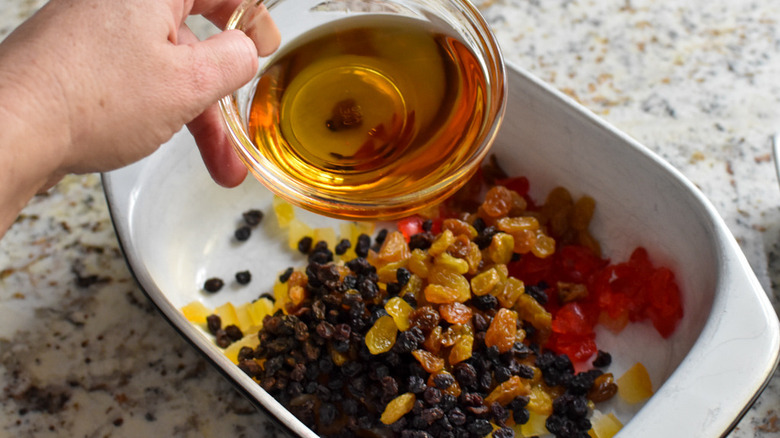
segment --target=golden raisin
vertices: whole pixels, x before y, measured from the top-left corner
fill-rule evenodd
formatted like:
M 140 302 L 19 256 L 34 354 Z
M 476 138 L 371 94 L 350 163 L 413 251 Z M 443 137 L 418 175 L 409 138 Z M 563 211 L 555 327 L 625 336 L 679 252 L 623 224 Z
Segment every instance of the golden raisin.
M 435 303 L 458 302 L 464 302 L 471 298 L 471 294 L 470 285 L 467 279 L 462 275 L 446 266 L 435 265 L 430 269 L 428 281 L 432 284 L 444 286 L 455 291 L 456 295 L 452 301 L 430 301 Z
M 510 191 L 512 199 L 512 205 L 508 214 L 510 216 L 514 217 L 519 216 L 524 213 L 527 207 L 527 203 L 525 199 L 515 191 Z
M 429 373 L 436 373 L 444 368 L 444 359 L 439 357 L 432 353 L 423 349 L 419 349 L 412 351 L 412 355 L 416 358 L 425 371 Z
M 518 316 L 516 312 L 502 307 L 496 314 L 488 328 L 485 337 L 485 346 L 490 347 L 496 346 L 501 353 L 508 352 L 516 341 Z
M 470 250 L 470 246 L 471 240 L 467 236 L 463 235 L 458 235 L 455 240 L 450 246 L 447 250 L 447 253 L 452 256 L 461 259 L 465 259 L 468 257 Z
M 404 268 L 407 264 L 407 260 L 402 260 L 395 262 L 390 262 L 382 266 L 377 269 L 377 273 L 380 282 L 385 283 L 389 283 L 397 281 L 397 270 L 400 268 Z
M 428 250 L 428 254 L 432 256 L 436 256 L 446 251 L 455 240 L 454 234 L 449 230 L 443 230 L 439 235 L 434 241 L 431 246 Z
M 438 354 L 441 349 L 442 345 L 441 341 L 442 339 L 442 327 L 437 325 L 430 333 L 424 341 L 423 346 L 429 351 L 434 354 Z
M 517 300 L 514 307 L 520 318 L 528 322 L 535 328 L 539 330 L 549 330 L 551 326 L 552 317 L 550 313 L 539 304 L 534 298 L 529 295 L 524 293 Z
M 495 223 L 498 229 L 507 233 L 512 234 L 518 231 L 525 230 L 529 230 L 534 231 L 539 229 L 539 223 L 536 218 L 529 216 L 524 216 L 522 217 L 505 217 L 500 219 Z
M 408 295 L 412 297 L 417 298 L 421 294 L 423 287 L 423 282 L 419 276 L 415 275 L 411 275 L 405 286 L 402 289 L 399 295 L 404 296 Z
M 370 352 L 374 355 L 384 353 L 390 350 L 395 343 L 397 332 L 397 328 L 391 316 L 386 315 L 377 319 L 373 326 L 370 328 L 366 334 L 365 339 L 366 344 Z
M 571 227 L 578 231 L 587 230 L 595 209 L 595 200 L 588 196 L 584 196 L 578 199 L 574 205 L 570 222 Z
M 480 267 L 482 260 L 482 253 L 477 244 L 473 242 L 469 242 L 469 251 L 465 259 L 468 263 L 469 267 L 469 274 L 473 275 L 477 273 Z
M 421 278 L 427 278 L 429 270 L 432 264 L 427 253 L 420 249 L 414 249 L 411 254 L 409 259 L 407 268 L 414 274 Z
M 541 258 L 545 258 L 551 255 L 555 252 L 555 240 L 551 237 L 548 236 L 541 233 L 537 233 L 535 243 L 531 246 L 531 251 L 536 257 Z
M 500 277 L 498 271 L 493 267 L 472 277 L 470 284 L 474 295 L 481 296 L 489 293 L 495 289 L 500 283 Z
M 462 259 L 454 257 L 446 252 L 437 256 L 434 261 L 434 264 L 448 270 L 456 272 L 459 274 L 464 274 L 468 273 L 469 269 L 468 262 Z
M 448 359 L 451 365 L 461 362 L 470 358 L 472 354 L 473 343 L 474 341 L 473 335 L 467 334 L 463 334 L 458 339 L 450 351 Z
M 513 401 L 516 397 L 529 394 L 530 391 L 526 383 L 518 376 L 511 376 L 510 378 L 497 386 L 493 390 L 484 400 L 485 405 L 490 406 L 492 403 L 497 402 L 504 406 Z
M 403 298 L 397 297 L 393 297 L 387 301 L 384 307 L 393 320 L 400 331 L 405 331 L 409 329 L 410 325 L 409 317 L 414 310 Z
M 386 406 L 380 418 L 381 422 L 386 425 L 392 424 L 412 410 L 416 401 L 416 396 L 412 393 L 407 393 L 400 395 L 389 402 Z
M 500 264 L 505 264 L 511 261 L 512 256 L 514 249 L 514 239 L 512 235 L 502 232 L 494 235 L 488 248 L 488 254 L 493 263 Z
M 552 414 L 553 408 L 553 397 L 545 391 L 542 387 L 537 385 L 532 387 L 529 394 L 529 402 L 527 406 L 527 410 L 546 416 Z
M 448 230 L 452 232 L 454 236 L 458 236 L 465 235 L 469 239 L 474 239 L 477 235 L 477 231 L 473 226 L 466 222 L 459 219 L 453 218 L 448 218 L 443 221 L 442 226 L 442 230 Z
M 290 301 L 292 305 L 297 306 L 301 304 L 305 298 L 305 290 L 302 286 L 296 285 L 289 288 L 289 295 Z
M 381 264 L 392 262 L 396 262 L 401 260 L 405 260 L 410 257 L 409 249 L 403 234 L 397 231 L 393 231 L 387 235 L 378 254 Z
M 305 273 L 296 270 L 292 272 L 287 282 L 288 287 L 299 286 L 305 286 L 308 282 L 308 278 Z
M 493 186 L 487 193 L 484 201 L 480 209 L 491 218 L 496 218 L 506 216 L 513 206 L 513 200 L 510 190 L 502 186 Z
M 431 303 L 442 304 L 457 302 L 458 297 L 458 293 L 456 290 L 449 287 L 436 284 L 428 284 L 424 290 L 424 295 L 426 300 Z
M 464 324 L 471 320 L 472 314 L 471 308 L 461 303 L 444 304 L 439 307 L 439 311 L 441 318 L 451 324 Z
M 493 296 L 494 294 L 503 308 L 511 308 L 521 295 L 525 293 L 524 282 L 513 277 L 509 277 L 502 288 L 493 290 Z

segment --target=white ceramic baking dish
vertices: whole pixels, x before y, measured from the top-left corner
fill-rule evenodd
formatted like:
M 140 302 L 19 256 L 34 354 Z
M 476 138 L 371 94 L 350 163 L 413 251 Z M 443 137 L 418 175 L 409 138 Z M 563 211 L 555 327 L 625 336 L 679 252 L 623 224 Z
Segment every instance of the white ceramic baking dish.
M 672 267 L 683 292 L 685 315 L 673 337 L 663 341 L 648 324 L 633 325 L 618 336 L 599 331 L 598 345 L 614 355 L 611 371 L 617 376 L 638 360 L 647 366 L 656 392 L 645 404 L 630 406 L 614 402 L 610 407 L 626 423 L 620 437 L 709 437 L 726 435 L 761 391 L 777 365 L 780 339 L 777 316 L 731 233 L 710 203 L 695 186 L 663 160 L 559 92 L 522 70 L 511 66 L 508 70 L 509 98 L 506 117 L 493 150 L 509 174 L 528 176 L 537 200 L 558 184 L 568 187 L 575 195 L 590 194 L 598 203 L 591 230 L 601 242 L 605 253 L 617 261 L 625 260 L 634 246 L 646 246 L 654 262 Z M 238 303 L 256 298 L 284 268 L 304 263 L 286 248 L 286 239 L 273 220 L 266 220 L 245 245 L 229 239 L 243 210 L 256 207 L 270 212 L 271 194 L 253 179 L 232 190 L 220 188 L 210 180 L 189 134 L 182 131 L 153 155 L 133 165 L 104 175 L 104 185 L 116 231 L 129 265 L 143 290 L 172 324 L 252 400 L 300 437 L 315 435 L 228 360 L 205 332 L 186 321 L 179 309 L 190 301 L 200 300 L 212 308 L 228 300 Z M 242 268 L 253 271 L 251 287 L 233 287 L 214 295 L 205 295 L 200 287 L 208 276 L 230 277 Z M 311 224 L 336 224 L 334 220 L 309 215 L 304 219 Z

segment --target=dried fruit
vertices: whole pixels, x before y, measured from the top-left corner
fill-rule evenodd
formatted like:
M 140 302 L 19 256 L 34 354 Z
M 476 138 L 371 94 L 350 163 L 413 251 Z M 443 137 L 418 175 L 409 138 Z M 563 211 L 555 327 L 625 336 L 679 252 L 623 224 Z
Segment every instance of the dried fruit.
M 371 353 L 371 354 L 375 355 L 387 352 L 392 348 L 395 343 L 397 334 L 397 328 L 392 317 L 385 315 L 376 320 L 373 326 L 367 331 L 365 339 L 366 345 Z
M 617 379 L 618 393 L 622 399 L 631 404 L 637 403 L 645 400 L 653 395 L 652 383 L 646 368 L 641 362 L 638 362 Z
M 506 381 L 500 384 L 495 388 L 490 393 L 485 399 L 485 404 L 489 405 L 495 402 L 499 403 L 503 406 L 507 405 L 517 397 L 520 396 L 529 394 L 530 391 L 526 383 L 518 376 L 512 376 Z
M 421 349 L 412 351 L 412 355 L 416 358 L 425 371 L 429 373 L 436 373 L 444 368 L 444 361 L 443 359 L 428 351 Z
M 406 414 L 411 411 L 415 404 L 416 400 L 416 396 L 412 393 L 405 393 L 390 401 L 386 406 L 380 418 L 381 422 L 386 425 L 393 424 Z
M 517 334 L 517 322 L 518 316 L 516 312 L 502 307 L 496 314 L 491 323 L 485 335 L 485 345 L 488 347 L 497 347 L 499 352 L 504 353 L 509 351 L 515 343 Z
M 451 324 L 463 324 L 470 321 L 473 313 L 470 307 L 458 302 L 439 306 L 439 312 L 443 320 Z
M 409 329 L 410 325 L 409 317 L 414 310 L 403 298 L 397 297 L 393 297 L 386 303 L 384 307 L 387 312 L 392 318 L 398 330 L 405 331 Z

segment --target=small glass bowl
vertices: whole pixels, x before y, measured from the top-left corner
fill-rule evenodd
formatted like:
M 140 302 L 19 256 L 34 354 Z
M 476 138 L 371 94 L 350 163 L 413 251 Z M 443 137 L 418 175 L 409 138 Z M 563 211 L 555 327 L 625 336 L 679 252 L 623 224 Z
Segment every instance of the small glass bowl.
M 240 158 L 257 179 L 278 196 L 295 205 L 322 215 L 343 219 L 362 220 L 388 220 L 403 217 L 444 200 L 461 188 L 476 171 L 488 152 L 502 121 L 507 95 L 504 64 L 498 43 L 478 10 L 467 0 L 272 0 L 266 1 L 246 0 L 236 9 L 226 28 L 242 30 L 260 46 L 262 31 L 259 27 L 269 13 L 281 34 L 281 44 L 276 53 L 284 51 L 285 45 L 314 28 L 339 20 L 360 15 L 393 14 L 424 21 L 426 25 L 444 27 L 474 54 L 485 77 L 485 89 L 479 91 L 484 100 L 478 127 L 467 144 L 459 145 L 457 150 L 470 149 L 454 166 L 448 166 L 446 173 L 432 181 L 416 186 L 400 195 L 385 196 L 382 187 L 376 186 L 369 190 L 327 191 L 303 182 L 277 165 L 262 152 L 253 141 L 248 124 L 250 110 L 258 83 L 264 71 L 274 60 L 274 55 L 259 58 L 259 70 L 254 79 L 238 90 L 222 99 L 220 105 L 229 136 Z

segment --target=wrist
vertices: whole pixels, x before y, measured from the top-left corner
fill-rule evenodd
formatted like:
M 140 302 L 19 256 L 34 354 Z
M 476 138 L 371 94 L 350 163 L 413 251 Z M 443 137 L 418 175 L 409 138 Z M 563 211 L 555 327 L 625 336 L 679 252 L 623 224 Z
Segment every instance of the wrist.
M 51 186 L 64 173 L 61 168 L 69 142 L 69 131 L 66 112 L 62 109 L 62 98 L 57 95 L 55 82 L 44 73 L 35 71 L 35 67 L 19 68 L 4 61 L 0 51 L 0 236 L 12 224 L 19 212 L 33 196 Z

